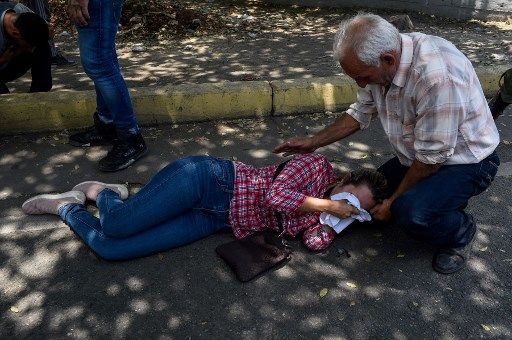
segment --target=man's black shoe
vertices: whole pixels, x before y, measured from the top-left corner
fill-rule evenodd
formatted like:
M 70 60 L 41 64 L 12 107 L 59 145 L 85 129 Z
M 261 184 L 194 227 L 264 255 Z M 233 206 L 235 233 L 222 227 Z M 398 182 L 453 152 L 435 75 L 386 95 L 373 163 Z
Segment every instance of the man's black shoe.
M 126 168 L 140 158 L 148 151 L 142 135 L 139 133 L 133 135 L 129 135 L 125 137 L 119 136 L 113 147 L 105 157 L 99 161 L 99 170 L 106 172 L 114 172 Z
M 93 116 L 94 125 L 81 132 L 75 133 L 69 137 L 69 144 L 82 147 L 87 146 L 91 146 L 106 145 L 114 143 L 116 139 L 116 131 L 114 125 L 111 123 L 105 123 L 100 120 L 96 111 Z
M 69 66 L 76 65 L 76 62 L 68 59 L 61 54 L 57 54 L 57 55 L 51 57 L 51 63 L 52 65 L 61 66 Z
M 476 230 L 476 225 L 471 216 L 470 217 L 472 224 L 470 235 L 471 238 L 468 244 L 463 247 L 457 248 L 446 248 L 438 250 L 434 255 L 432 265 L 434 270 L 440 273 L 445 274 L 451 274 L 456 272 L 463 268 L 464 265 L 470 255 L 472 246 L 475 238 Z

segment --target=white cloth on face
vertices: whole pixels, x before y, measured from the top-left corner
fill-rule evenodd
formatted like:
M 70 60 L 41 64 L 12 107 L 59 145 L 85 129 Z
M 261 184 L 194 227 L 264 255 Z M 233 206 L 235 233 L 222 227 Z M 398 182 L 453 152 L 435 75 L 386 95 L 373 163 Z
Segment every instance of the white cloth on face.
M 320 223 L 329 225 L 331 227 L 338 233 L 342 231 L 355 220 L 362 222 L 372 220 L 371 215 L 365 210 L 360 207 L 360 202 L 356 196 L 350 193 L 346 192 L 341 192 L 330 197 L 331 200 L 346 200 L 350 204 L 358 209 L 359 213 L 350 217 L 343 219 L 341 219 L 333 215 L 324 212 L 320 216 Z

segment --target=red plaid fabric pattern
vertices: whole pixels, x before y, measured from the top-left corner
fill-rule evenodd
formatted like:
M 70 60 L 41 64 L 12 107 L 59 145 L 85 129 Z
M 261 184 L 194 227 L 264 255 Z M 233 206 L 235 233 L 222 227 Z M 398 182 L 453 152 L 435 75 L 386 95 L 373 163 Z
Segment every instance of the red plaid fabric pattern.
M 318 224 L 308 229 L 303 233 L 303 243 L 311 250 L 322 250 L 328 247 L 332 242 L 336 235 L 336 233 L 331 227 L 325 229 L 323 225 Z
M 242 238 L 256 231 L 267 229 L 278 230 L 278 225 L 274 215 L 274 209 L 282 213 L 284 233 L 293 237 L 309 228 L 317 225 L 320 213 L 301 213 L 296 211 L 303 203 L 307 196 L 314 197 L 322 197 L 327 187 L 336 181 L 335 175 L 332 166 L 325 156 L 317 154 L 306 154 L 296 156 L 286 164 L 276 179 L 272 181 L 277 166 L 273 166 L 261 168 L 255 168 L 240 162 L 235 162 L 236 172 L 233 197 L 231 203 L 229 220 L 236 238 Z

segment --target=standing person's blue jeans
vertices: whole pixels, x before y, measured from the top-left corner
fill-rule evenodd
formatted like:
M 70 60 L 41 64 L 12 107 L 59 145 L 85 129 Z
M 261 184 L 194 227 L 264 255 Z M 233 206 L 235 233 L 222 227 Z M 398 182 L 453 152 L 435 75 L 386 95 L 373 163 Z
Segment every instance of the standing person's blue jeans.
M 464 211 L 469 199 L 479 194 L 489 187 L 497 172 L 500 161 L 495 151 L 479 163 L 459 165 L 444 165 L 434 174 L 424 179 L 397 198 L 392 204 L 391 209 L 395 223 L 401 227 L 409 235 L 440 247 L 459 248 L 468 244 L 473 237 L 477 227 L 472 217 Z M 394 191 L 398 186 L 409 168 L 400 164 L 396 156 L 378 169 L 387 178 L 390 189 Z
M 88 6 L 90 18 L 87 26 L 77 26 L 81 62 L 87 75 L 93 80 L 96 92 L 97 108 L 96 110 L 100 119 L 105 123 L 113 123 L 117 130 L 126 134 L 136 134 L 139 130 L 133 110 L 129 93 L 125 82 L 120 72 L 115 45 L 115 40 L 121 15 L 123 0 L 90 0 Z
M 149 255 L 187 244 L 205 237 L 228 227 L 229 209 L 233 191 L 234 179 L 234 165 L 231 161 L 207 156 L 194 156 L 175 161 L 163 169 L 145 186 L 136 194 L 123 202 L 115 192 L 106 189 L 98 194 L 96 203 L 99 209 L 99 219 L 90 214 L 83 205 L 69 204 L 59 208 L 59 215 L 84 242 L 101 257 L 108 260 L 124 260 Z

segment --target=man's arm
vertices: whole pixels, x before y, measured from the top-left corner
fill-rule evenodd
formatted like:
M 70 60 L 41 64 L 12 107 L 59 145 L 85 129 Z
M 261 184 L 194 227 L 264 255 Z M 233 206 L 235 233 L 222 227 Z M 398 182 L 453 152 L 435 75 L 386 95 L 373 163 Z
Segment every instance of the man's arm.
M 417 160 L 414 160 L 411 166 L 405 175 L 402 181 L 399 186 L 393 194 L 389 199 L 395 200 L 399 196 L 422 180 L 437 172 L 442 165 L 443 164 L 426 164 L 421 162 Z
M 274 148 L 273 153 L 307 153 L 315 151 L 318 148 L 332 143 L 351 135 L 355 132 L 360 129 L 360 125 L 358 121 L 344 111 L 341 116 L 335 122 L 311 137 L 300 136 L 291 138 Z
M 340 200 L 336 201 L 332 200 L 313 197 L 308 196 L 303 203 L 296 211 L 303 212 L 325 212 L 336 216 L 342 219 L 347 218 L 353 215 L 358 215 L 359 210 L 353 206 L 349 204 L 344 200 Z
M 390 209 L 391 205 L 395 199 L 422 180 L 437 172 L 442 165 L 443 164 L 425 164 L 415 159 L 400 184 L 393 194 L 387 199 L 372 209 L 371 213 L 376 220 L 387 221 L 392 217 Z

